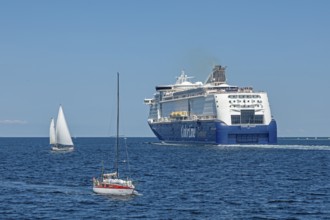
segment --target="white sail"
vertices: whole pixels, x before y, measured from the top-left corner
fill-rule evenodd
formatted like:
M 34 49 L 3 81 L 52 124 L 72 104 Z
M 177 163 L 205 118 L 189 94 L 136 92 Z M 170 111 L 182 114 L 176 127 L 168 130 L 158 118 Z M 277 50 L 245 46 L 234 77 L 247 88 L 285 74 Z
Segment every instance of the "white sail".
M 56 136 L 55 129 L 54 118 L 51 118 L 50 129 L 50 135 L 49 133 L 50 137 L 49 135 L 50 139 L 50 144 L 52 145 L 56 144 Z
M 73 144 L 69 130 L 66 122 L 64 114 L 62 108 L 62 106 L 60 106 L 57 119 L 56 126 L 56 140 L 57 144 L 62 145 L 73 146 Z

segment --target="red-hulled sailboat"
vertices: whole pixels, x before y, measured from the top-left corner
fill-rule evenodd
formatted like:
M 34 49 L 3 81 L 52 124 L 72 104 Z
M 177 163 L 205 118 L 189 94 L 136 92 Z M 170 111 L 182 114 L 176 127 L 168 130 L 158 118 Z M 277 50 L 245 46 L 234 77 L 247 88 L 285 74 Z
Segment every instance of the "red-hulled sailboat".
M 119 176 L 118 162 L 119 158 L 119 73 L 117 73 L 117 124 L 116 147 L 116 151 L 115 168 L 115 172 L 111 173 L 102 173 L 100 178 L 93 178 L 93 190 L 95 193 L 109 195 L 124 196 L 131 195 L 134 193 L 135 187 L 132 182 L 132 180 L 127 177 L 126 179 L 120 179 Z

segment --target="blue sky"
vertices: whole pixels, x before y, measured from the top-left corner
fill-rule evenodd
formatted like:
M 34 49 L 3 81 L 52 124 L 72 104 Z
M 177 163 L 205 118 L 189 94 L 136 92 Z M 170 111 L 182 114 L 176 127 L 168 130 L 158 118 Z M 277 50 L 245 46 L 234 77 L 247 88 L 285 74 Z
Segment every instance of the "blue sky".
M 121 133 L 127 136 L 154 136 L 147 125 L 148 107 L 143 104 L 144 98 L 152 98 L 156 84 L 169 84 L 175 82 L 175 77 L 184 69 L 188 75 L 195 76 L 195 81 L 204 81 L 214 65 L 219 64 L 227 66 L 227 83 L 239 86 L 252 86 L 257 90 L 268 91 L 273 116 L 277 120 L 279 136 L 330 136 L 329 102 L 330 86 L 330 1 L 322 0 L 315 1 L 293 0 L 265 1 L 261 0 L 243 1 L 211 1 L 174 0 L 162 1 L 143 0 L 139 1 L 85 1 L 81 0 L 37 1 L 9 0 L 0 2 L 0 137 L 23 136 L 48 137 L 50 118 L 57 115 L 59 104 L 62 104 L 71 132 L 73 136 L 104 136 L 113 135 L 115 131 L 115 87 L 116 73 L 120 71 L 121 81 Z

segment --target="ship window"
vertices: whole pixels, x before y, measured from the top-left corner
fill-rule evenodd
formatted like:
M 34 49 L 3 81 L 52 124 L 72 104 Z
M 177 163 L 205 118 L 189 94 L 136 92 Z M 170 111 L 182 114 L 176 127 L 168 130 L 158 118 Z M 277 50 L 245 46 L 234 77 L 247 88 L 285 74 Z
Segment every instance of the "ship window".
M 263 124 L 263 115 L 255 115 L 254 122 L 256 124 Z
M 262 115 L 255 115 L 255 111 L 253 110 L 241 110 L 241 115 L 232 115 L 231 118 L 232 124 L 263 124 L 264 122 L 264 116 Z
M 240 124 L 240 115 L 233 115 L 231 116 L 232 124 Z
M 253 123 L 254 119 L 254 110 L 242 110 L 241 113 L 241 123 L 246 124 L 251 124 L 252 121 Z

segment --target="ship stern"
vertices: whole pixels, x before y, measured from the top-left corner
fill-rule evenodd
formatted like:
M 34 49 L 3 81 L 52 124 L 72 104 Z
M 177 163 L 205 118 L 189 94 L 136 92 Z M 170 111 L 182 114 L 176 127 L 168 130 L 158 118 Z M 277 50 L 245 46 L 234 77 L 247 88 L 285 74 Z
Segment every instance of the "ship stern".
M 273 118 L 268 125 L 227 125 L 223 122 L 216 122 L 216 140 L 217 144 L 277 144 L 277 123 Z

